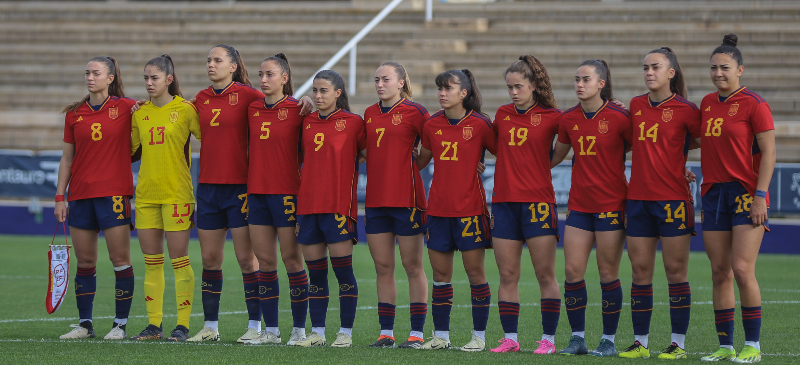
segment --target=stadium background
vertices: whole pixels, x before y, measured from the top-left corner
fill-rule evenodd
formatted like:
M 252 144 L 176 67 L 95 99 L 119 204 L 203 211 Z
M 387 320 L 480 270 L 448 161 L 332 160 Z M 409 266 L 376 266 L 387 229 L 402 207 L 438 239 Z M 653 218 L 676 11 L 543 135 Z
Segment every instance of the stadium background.
M 773 232 L 765 236 L 762 253 L 800 253 L 796 238 L 800 232 L 800 150 L 800 103 L 796 89 L 800 75 L 792 70 L 800 56 L 800 2 L 794 1 L 713 0 L 709 1 L 496 1 L 467 0 L 433 1 L 433 21 L 425 22 L 423 0 L 405 0 L 358 44 L 355 94 L 350 98 L 353 111 L 360 114 L 376 100 L 372 80 L 374 69 L 383 61 L 396 60 L 409 69 L 415 100 L 433 112 L 439 109 L 432 80 L 439 72 L 454 68 L 472 69 L 484 98 L 484 110 L 493 116 L 497 107 L 509 102 L 502 73 L 521 54 L 534 54 L 547 66 L 560 108 L 567 109 L 577 103 L 572 87 L 575 68 L 583 59 L 602 58 L 610 64 L 615 96 L 627 104 L 633 96 L 647 92 L 641 77 L 641 60 L 649 50 L 668 45 L 677 53 L 686 78 L 690 100 L 699 103 L 704 95 L 715 90 L 708 76 L 708 56 L 726 33 L 736 32 L 746 65 L 742 83 L 768 100 L 775 120 L 779 164 L 771 184 Z M 0 1 L 0 71 L 0 245 L 37 242 L 29 254 L 44 266 L 43 253 L 50 238 L 11 236 L 53 234 L 52 200 L 63 134 L 63 117 L 57 111 L 86 94 L 82 76 L 86 60 L 97 55 L 113 56 L 119 61 L 128 96 L 143 100 L 147 96 L 139 77 L 144 62 L 165 52 L 173 56 L 183 92 L 190 97 L 210 84 L 204 71 L 208 49 L 221 42 L 238 48 L 254 80 L 260 60 L 281 51 L 288 55 L 296 89 L 386 5 L 388 0 L 291 1 Z M 569 163 L 553 170 L 560 209 L 565 209 L 569 185 Z M 0 266 L 0 278 L 41 274 L 12 273 L 9 265 Z M 488 192 L 492 189 L 493 162 L 490 158 L 484 180 Z M 348 56 L 332 67 L 348 79 Z M 0 310 L 0 338 L 4 338 L 2 318 L 27 318 Z M 690 153 L 691 169 L 699 175 L 699 152 Z M 68 301 L 60 315 L 74 316 L 74 302 Z M 703 250 L 699 236 L 693 242 L 693 250 Z M 366 183 L 362 164 L 360 199 Z M 427 184 L 433 168 L 423 171 Z M 45 283 L 30 283 L 43 292 Z M 14 307 L 4 299 L 1 310 Z M 199 153 L 199 142 L 193 141 L 193 150 Z M 797 317 L 797 305 L 787 307 Z M 132 256 L 137 257 L 138 245 L 134 244 Z M 197 159 L 192 168 L 196 182 Z M 495 263 L 487 256 L 487 269 Z M 358 252 L 369 260 L 366 249 Z

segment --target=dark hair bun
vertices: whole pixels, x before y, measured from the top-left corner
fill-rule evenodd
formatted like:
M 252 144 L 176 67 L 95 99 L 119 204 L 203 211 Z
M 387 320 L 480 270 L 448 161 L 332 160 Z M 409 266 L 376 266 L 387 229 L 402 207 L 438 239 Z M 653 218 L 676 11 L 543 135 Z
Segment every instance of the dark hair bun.
M 275 57 L 279 57 L 277 58 L 283 59 L 283 60 L 288 62 L 287 56 L 283 53 L 279 53 L 274 56 Z
M 724 36 L 722 45 L 730 46 L 732 47 L 736 47 L 738 42 L 738 38 L 735 34 L 731 33 Z

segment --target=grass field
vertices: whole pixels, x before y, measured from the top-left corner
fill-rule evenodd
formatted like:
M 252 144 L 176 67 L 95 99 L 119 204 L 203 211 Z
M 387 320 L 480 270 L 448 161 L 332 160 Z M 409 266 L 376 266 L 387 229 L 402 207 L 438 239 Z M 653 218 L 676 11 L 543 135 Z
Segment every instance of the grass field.
M 61 341 L 58 336 L 69 331 L 69 324 L 78 323 L 72 282 L 62 308 L 53 315 L 46 315 L 44 303 L 47 281 L 47 245 L 49 237 L 23 236 L 0 236 L 0 288 L 0 362 L 5 363 L 231 363 L 278 362 L 293 363 L 478 363 L 506 363 L 512 361 L 567 364 L 659 362 L 654 358 L 643 360 L 604 359 L 589 357 L 533 356 L 532 351 L 541 334 L 538 289 L 530 262 L 523 257 L 521 297 L 520 341 L 524 351 L 510 354 L 468 353 L 454 350 L 442 351 L 425 351 L 367 348 L 377 337 L 379 331 L 374 267 L 366 245 L 356 245 L 353 263 L 359 284 L 359 307 L 354 328 L 354 347 L 349 349 L 317 348 L 305 349 L 281 346 L 245 347 L 234 342 L 246 329 L 247 317 L 243 300 L 242 281 L 231 244 L 226 246 L 225 277 L 220 320 L 221 343 L 208 344 L 180 344 L 160 342 L 102 341 L 102 337 L 110 329 L 114 312 L 114 275 L 101 238 L 97 292 L 94 308 L 94 324 L 98 338 L 78 341 Z M 800 289 L 797 285 L 799 256 L 785 255 L 760 255 L 757 271 L 763 294 L 763 326 L 761 338 L 764 363 L 781 364 L 800 363 L 800 350 L 794 347 L 794 339 L 800 337 Z M 710 270 L 705 253 L 691 253 L 690 278 L 693 295 L 693 308 L 687 343 L 691 361 L 699 362 L 700 357 L 715 350 L 718 344 L 713 322 Z M 451 322 L 451 340 L 454 346 L 461 346 L 469 340 L 472 325 L 468 283 L 460 264 L 456 264 L 454 283 L 455 296 Z M 670 328 L 667 287 L 662 265 L 658 264 L 654 284 L 655 306 L 650 338 L 651 350 L 657 352 L 668 345 Z M 600 291 L 596 267 L 592 267 L 593 257 L 587 274 L 590 307 L 587 312 L 587 342 L 590 348 L 596 346 L 601 334 Z M 130 335 L 143 329 L 147 323 L 142 287 L 145 266 L 136 240 L 131 247 L 136 277 L 136 293 L 128 327 Z M 397 278 L 399 295 L 395 334 L 399 340 L 408 334 L 408 287 L 398 258 Z M 197 282 L 190 332 L 195 333 L 203 325 L 200 285 L 201 264 L 199 246 L 195 240 L 191 245 L 190 254 Z M 172 269 L 166 264 L 165 331 L 172 329 L 176 321 Z M 280 321 L 285 343 L 292 329 L 284 268 L 279 268 L 282 292 Z M 627 304 L 623 309 L 616 347 L 621 350 L 633 342 L 629 308 Z M 329 343 L 334 341 L 339 322 L 337 294 L 332 290 L 327 335 Z M 492 307 L 487 334 L 487 348 L 503 336 L 496 307 Z M 486 256 L 487 276 L 497 303 L 498 274 L 491 249 Z M 570 332 L 563 308 L 556 340 L 557 349 L 566 346 Z M 627 257 L 623 257 L 621 275 L 626 301 L 629 297 L 630 267 Z M 740 350 L 744 340 L 739 309 L 737 304 L 735 346 Z M 563 252 L 559 251 L 557 273 L 559 282 L 563 283 Z M 426 324 L 426 336 L 433 329 L 430 314 Z M 74 278 L 75 260 L 74 255 L 70 277 Z M 330 281 L 336 283 L 331 270 Z

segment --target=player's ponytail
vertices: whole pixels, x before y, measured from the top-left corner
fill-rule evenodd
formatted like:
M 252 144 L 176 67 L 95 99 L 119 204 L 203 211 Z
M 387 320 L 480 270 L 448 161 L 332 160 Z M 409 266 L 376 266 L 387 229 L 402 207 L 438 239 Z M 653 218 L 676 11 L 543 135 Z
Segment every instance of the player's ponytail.
M 593 67 L 599 79 L 605 81 L 605 85 L 600 92 L 601 97 L 603 101 L 615 100 L 613 96 L 611 79 L 610 70 L 605 60 L 599 59 L 593 59 L 591 60 L 587 60 L 581 63 L 579 67 L 585 66 L 587 65 Z
M 343 110 L 350 111 L 349 103 L 345 85 L 343 78 L 336 72 L 332 70 L 322 70 L 315 75 L 314 80 L 319 79 L 323 79 L 329 81 L 333 86 L 335 90 L 341 90 L 341 94 L 336 100 L 336 107 Z
M 99 62 L 105 65 L 106 68 L 109 75 L 113 75 L 113 79 L 108 88 L 108 94 L 111 96 L 124 97 L 124 88 L 119 67 L 116 60 L 112 57 L 98 56 L 89 60 L 89 62 Z M 90 96 L 87 94 L 85 97 L 78 101 L 70 104 L 61 109 L 61 113 L 65 113 L 72 111 L 76 113 L 79 106 L 88 101 Z
M 682 97 L 686 98 L 688 94 L 683 74 L 682 73 L 682 69 L 672 49 L 668 47 L 662 47 L 649 52 L 648 54 L 658 53 L 664 55 L 668 60 L 670 68 L 674 69 L 675 73 L 674 77 L 670 79 L 670 88 L 671 92 L 679 95 Z
M 409 100 L 412 100 L 412 95 L 411 82 L 407 72 L 405 68 L 400 63 L 389 61 L 382 63 L 379 67 L 388 66 L 393 67 L 398 78 L 398 80 L 404 80 L 404 84 L 402 89 L 400 91 L 400 96 Z
M 437 87 L 442 88 L 454 84 L 458 84 L 461 90 L 467 90 L 467 95 L 462 101 L 462 105 L 465 109 L 473 111 L 489 119 L 489 116 L 481 111 L 482 98 L 479 90 L 475 82 L 473 74 L 467 69 L 460 70 L 454 69 L 439 74 L 435 79 L 435 83 Z
M 261 63 L 268 61 L 272 61 L 276 62 L 281 69 L 282 73 L 288 75 L 287 82 L 283 86 L 282 91 L 284 95 L 293 95 L 293 91 L 291 69 L 289 65 L 287 57 L 284 53 L 279 53 L 275 55 L 267 58 Z
M 213 48 L 223 48 L 230 60 L 230 62 L 237 65 L 237 67 L 233 74 L 232 79 L 235 82 L 239 82 L 246 85 L 253 86 L 249 78 L 248 72 L 238 51 L 234 48 L 228 45 L 222 44 L 217 45 Z
M 722 45 L 719 46 L 712 52 L 711 57 L 718 53 L 726 54 L 733 58 L 737 62 L 737 66 L 744 66 L 742 52 L 737 48 L 738 38 L 735 33 L 730 33 L 724 36 Z
M 522 75 L 534 86 L 533 97 L 536 102 L 547 108 L 557 108 L 557 103 L 554 96 L 550 79 L 545 66 L 535 57 L 531 55 L 523 55 L 519 57 L 520 58 L 509 66 L 504 75 L 514 72 Z
M 171 76 L 173 77 L 172 83 L 168 87 L 168 93 L 173 96 L 182 96 L 177 76 L 176 75 L 173 61 L 171 57 L 167 54 L 163 54 L 163 55 L 153 58 L 146 63 L 145 68 L 148 66 L 154 66 L 159 70 L 165 73 L 166 77 Z

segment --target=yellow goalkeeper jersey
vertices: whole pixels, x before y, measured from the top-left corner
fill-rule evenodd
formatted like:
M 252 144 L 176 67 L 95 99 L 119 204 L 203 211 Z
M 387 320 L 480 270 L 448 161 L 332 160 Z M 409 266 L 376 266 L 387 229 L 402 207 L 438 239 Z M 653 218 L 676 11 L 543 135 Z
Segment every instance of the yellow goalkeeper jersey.
M 179 204 L 194 203 L 193 188 L 190 172 L 191 158 L 191 149 L 189 143 L 190 133 L 200 140 L 201 135 L 197 110 L 195 106 L 176 95 L 172 101 L 160 108 L 148 101 L 132 116 L 132 154 L 142 145 L 142 155 L 136 190 L 136 200 L 144 203 L 159 204 Z

